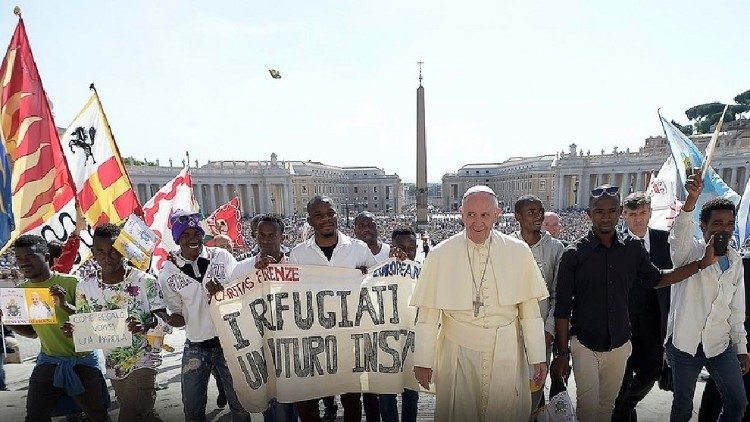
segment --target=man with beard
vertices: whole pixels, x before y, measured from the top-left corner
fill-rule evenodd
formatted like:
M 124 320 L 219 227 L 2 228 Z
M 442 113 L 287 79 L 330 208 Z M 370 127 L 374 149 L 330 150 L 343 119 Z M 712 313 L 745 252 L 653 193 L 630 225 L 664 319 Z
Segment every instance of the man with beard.
M 414 362 L 415 377 L 423 387 L 429 389 L 434 369 L 436 401 L 435 419 L 441 421 L 515 421 L 528 420 L 531 413 L 530 377 L 536 385 L 544 383 L 547 372 L 544 340 L 544 325 L 538 302 L 548 296 L 544 280 L 528 246 L 517 239 L 492 229 L 501 213 L 495 193 L 488 186 L 475 186 L 466 191 L 462 198 L 461 215 L 466 229 L 441 243 L 427 256 L 410 303 L 418 308 Z
M 629 293 L 629 313 L 632 332 L 631 342 L 633 351 L 627 361 L 625 375 L 615 405 L 613 416 L 613 421 L 637 421 L 636 405 L 645 397 L 662 374 L 664 349 L 663 344 L 666 332 L 667 317 L 669 312 L 669 289 L 649 289 L 638 283 L 634 283 Z M 660 269 L 672 268 L 668 239 L 669 232 L 649 228 L 648 224 L 651 217 L 650 198 L 642 192 L 634 192 L 625 198 L 622 214 L 628 226 L 626 234 L 641 242 L 649 253 L 650 261 Z
M 531 195 L 519 197 L 515 204 L 515 218 L 520 226 L 520 230 L 512 234 L 518 239 L 523 241 L 530 247 L 535 260 L 541 272 L 550 296 L 539 302 L 541 315 L 544 321 L 545 341 L 547 352 L 547 364 L 549 360 L 554 336 L 554 319 L 555 281 L 558 267 L 564 248 L 561 242 L 542 229 L 545 213 L 544 206 L 538 197 Z M 543 404 L 543 384 L 535 386 L 537 390 L 532 392 L 532 410 Z M 564 390 L 564 383 L 553 375 L 550 396 L 554 396 L 558 392 Z
M 181 252 L 165 263 L 159 274 L 158 279 L 164 293 L 169 315 L 164 312 L 156 314 L 170 325 L 176 327 L 185 326 L 186 340 L 182 361 L 182 399 L 186 421 L 206 421 L 207 387 L 212 368 L 216 368 L 222 382 L 234 422 L 250 421 L 250 415 L 242 407 L 236 395 L 229 370 L 209 310 L 209 296 L 222 289 L 222 284 L 229 282 L 236 262 L 230 253 L 221 248 L 205 247 L 203 243 L 204 231 L 201 226 L 201 214 L 178 210 L 170 217 L 172 235 Z
M 621 213 L 619 187 L 604 185 L 591 191 L 588 210 L 592 225 L 589 233 L 566 249 L 562 256 L 558 271 L 555 312 L 556 334 L 556 349 L 552 369 L 559 378 L 568 379 L 571 355 L 576 384 L 577 404 L 577 417 L 581 422 L 610 420 L 616 397 L 624 376 L 626 362 L 631 353 L 628 293 L 633 283 L 641 283 L 648 288 L 660 288 L 679 282 L 706 268 L 715 261 L 712 247 L 707 247 L 702 258 L 691 261 L 670 272 L 660 270 L 651 263 L 648 253 L 638 239 L 623 236 L 615 230 Z
M 361 269 L 365 273 L 367 268 L 376 264 L 375 260 L 371 251 L 363 242 L 349 237 L 339 231 L 337 227 L 337 214 L 332 200 L 325 196 L 315 196 L 307 203 L 308 221 L 315 234 L 309 239 L 295 246 L 290 253 L 290 263 L 300 265 L 313 265 Z M 341 400 L 344 411 L 344 421 L 360 422 L 362 414 L 361 393 L 342 393 Z M 319 406 L 319 399 L 313 399 L 296 403 L 300 418 L 304 422 L 311 421 L 320 421 Z

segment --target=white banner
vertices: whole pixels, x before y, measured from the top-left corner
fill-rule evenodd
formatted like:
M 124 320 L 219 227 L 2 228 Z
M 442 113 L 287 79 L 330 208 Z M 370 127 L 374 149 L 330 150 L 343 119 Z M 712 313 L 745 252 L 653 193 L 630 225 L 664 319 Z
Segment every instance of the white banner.
M 418 263 L 389 261 L 373 269 L 364 277 L 359 270 L 329 267 L 279 265 L 256 271 L 239 279 L 214 296 L 211 307 L 213 317 L 238 396 L 244 408 L 250 412 L 263 411 L 273 396 L 285 403 L 351 392 L 400 393 L 405 388 L 419 390 L 413 374 L 414 328 L 416 309 L 408 305 L 415 281 L 421 270 Z
M 121 347 L 128 347 L 132 346 L 132 334 L 128 329 L 128 322 L 127 324 L 128 312 L 124 309 L 85 313 L 79 313 L 70 315 L 69 320 L 73 326 L 73 339 L 76 352 L 92 351 L 98 349 L 111 349 Z

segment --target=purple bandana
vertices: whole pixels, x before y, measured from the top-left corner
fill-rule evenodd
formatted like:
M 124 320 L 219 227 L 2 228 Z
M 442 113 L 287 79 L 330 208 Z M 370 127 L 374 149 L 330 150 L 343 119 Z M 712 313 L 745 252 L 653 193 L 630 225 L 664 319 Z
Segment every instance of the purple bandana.
M 201 236 L 205 236 L 205 232 L 201 225 L 201 214 L 183 210 L 177 210 L 170 216 L 171 230 L 174 241 L 178 243 L 183 233 L 188 229 L 192 228 L 199 232 Z

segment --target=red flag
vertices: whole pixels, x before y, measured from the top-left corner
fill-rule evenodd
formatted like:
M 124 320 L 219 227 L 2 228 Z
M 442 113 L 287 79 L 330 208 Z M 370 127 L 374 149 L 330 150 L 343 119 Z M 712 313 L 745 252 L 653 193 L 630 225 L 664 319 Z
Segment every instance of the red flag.
M 157 274 L 166 261 L 169 252 L 175 251 L 179 248 L 172 238 L 170 217 L 177 210 L 197 211 L 198 207 L 193 196 L 191 173 L 186 166 L 177 176 L 158 191 L 143 207 L 144 221 L 160 240 L 154 249 L 151 266 L 151 270 Z
M 56 127 L 26 33 L 23 20 L 20 18 L 0 68 L 1 85 L 0 112 L 2 134 L 13 166 L 12 189 L 16 228 L 12 238 L 39 227 L 74 198 L 75 189 L 62 150 Z
M 214 236 L 221 234 L 228 236 L 232 240 L 234 247 L 245 247 L 246 245 L 242 227 L 239 197 L 235 197 L 227 203 L 221 206 L 210 216 L 205 220 L 205 224 L 208 228 L 208 233 Z

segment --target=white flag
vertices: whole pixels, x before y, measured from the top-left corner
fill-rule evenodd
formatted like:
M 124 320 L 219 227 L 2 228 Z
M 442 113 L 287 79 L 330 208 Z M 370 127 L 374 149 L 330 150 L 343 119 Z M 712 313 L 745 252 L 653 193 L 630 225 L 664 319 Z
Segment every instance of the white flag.
M 739 248 L 745 248 L 745 243 L 750 236 L 750 225 L 748 219 L 750 216 L 750 180 L 748 180 L 740 204 L 737 215 L 737 220 L 738 244 Z
M 670 230 L 675 217 L 681 208 L 682 204 L 677 198 L 677 170 L 675 165 L 674 158 L 670 156 L 661 167 L 656 177 L 651 178 L 646 194 L 651 197 L 651 203 L 652 215 L 649 223 L 649 227 L 660 230 Z
M 169 252 L 177 251 L 178 247 L 171 236 L 170 217 L 177 210 L 182 210 L 198 212 L 198 207 L 193 195 L 191 174 L 186 166 L 177 176 L 158 191 L 143 207 L 144 221 L 160 240 L 154 250 L 150 269 L 156 274 L 160 270 L 167 258 Z

